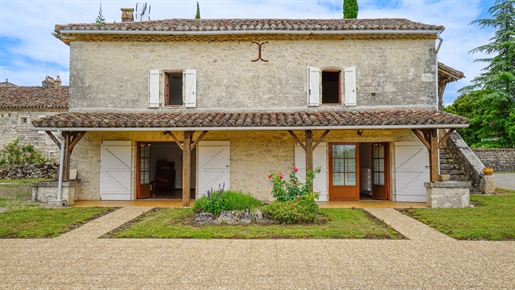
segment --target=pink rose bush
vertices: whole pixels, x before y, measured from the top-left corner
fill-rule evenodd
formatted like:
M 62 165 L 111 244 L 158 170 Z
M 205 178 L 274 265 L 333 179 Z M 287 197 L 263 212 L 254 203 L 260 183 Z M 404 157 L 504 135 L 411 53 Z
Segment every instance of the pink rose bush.
M 298 200 L 306 200 L 313 201 L 318 200 L 319 194 L 310 191 L 313 184 L 313 180 L 316 174 L 320 173 L 321 169 L 318 168 L 313 171 L 309 170 L 306 174 L 306 182 L 304 183 L 300 182 L 296 174 L 298 171 L 298 167 L 294 166 L 291 170 L 289 177 L 289 181 L 284 180 L 284 174 L 279 172 L 273 173 L 267 176 L 271 181 L 273 187 L 272 192 L 273 197 L 279 202 Z

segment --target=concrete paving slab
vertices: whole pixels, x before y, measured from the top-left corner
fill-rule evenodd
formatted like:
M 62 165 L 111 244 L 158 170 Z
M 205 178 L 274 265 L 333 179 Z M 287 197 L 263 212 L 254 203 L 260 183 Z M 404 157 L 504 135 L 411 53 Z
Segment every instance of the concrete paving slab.
M 515 173 L 495 173 L 494 176 L 495 186 L 499 188 L 501 188 L 515 190 Z

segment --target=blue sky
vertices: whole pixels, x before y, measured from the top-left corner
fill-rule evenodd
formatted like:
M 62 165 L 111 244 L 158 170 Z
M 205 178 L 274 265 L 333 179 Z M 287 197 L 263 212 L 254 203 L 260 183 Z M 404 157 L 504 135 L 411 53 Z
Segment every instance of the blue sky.
M 59 74 L 64 84 L 68 84 L 69 72 L 69 47 L 52 36 L 55 24 L 80 23 L 94 23 L 99 11 L 100 0 L 0 0 L 0 81 L 8 81 L 18 85 L 40 85 L 46 74 L 54 77 Z M 485 64 L 472 62 L 483 55 L 477 54 L 469 54 L 468 51 L 480 45 L 486 44 L 493 35 L 494 31 L 487 29 L 480 30 L 477 26 L 468 24 L 475 19 L 489 17 L 487 9 L 494 4 L 493 0 L 359 0 L 359 18 L 407 18 L 411 20 L 431 24 L 443 25 L 447 28 L 442 35 L 444 40 L 438 56 L 440 61 L 465 73 L 466 79 L 448 85 L 444 97 L 444 104 L 450 104 L 458 95 L 456 91 L 478 75 Z M 342 0 L 332 1 L 307 0 L 200 0 L 201 18 L 342 18 Z M 196 0 L 160 0 L 147 2 L 151 5 L 150 18 L 154 20 L 172 18 L 193 18 L 196 10 Z M 118 1 L 102 0 L 103 15 L 107 22 L 120 21 L 120 7 L 135 7 L 137 1 Z

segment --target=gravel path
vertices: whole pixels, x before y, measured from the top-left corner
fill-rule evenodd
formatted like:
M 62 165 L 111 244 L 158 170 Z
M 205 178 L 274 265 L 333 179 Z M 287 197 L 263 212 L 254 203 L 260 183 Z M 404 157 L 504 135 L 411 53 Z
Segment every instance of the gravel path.
M 0 289 L 26 288 L 31 289 L 97 289 L 101 288 L 118 289 L 342 289 L 462 289 L 466 288 L 487 289 L 515 289 L 515 242 L 456 241 L 436 232 L 424 225 L 392 209 L 366 209 L 392 226 L 410 239 L 408 240 L 229 240 L 162 239 L 102 239 L 96 238 L 151 208 L 126 207 L 116 211 L 56 239 L 26 240 L 0 239 Z

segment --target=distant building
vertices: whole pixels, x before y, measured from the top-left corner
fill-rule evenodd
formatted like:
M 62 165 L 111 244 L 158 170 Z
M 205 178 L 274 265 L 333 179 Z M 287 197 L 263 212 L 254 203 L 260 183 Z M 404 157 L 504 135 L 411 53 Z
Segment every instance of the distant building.
M 0 82 L 0 115 L 1 119 L 0 126 L 2 133 L 0 136 L 0 147 L 4 147 L 9 141 L 19 138 L 20 144 L 31 144 L 46 157 L 59 160 L 59 149 L 51 139 L 47 137 L 45 131 L 35 131 L 31 122 L 36 119 L 51 116 L 68 111 L 68 86 L 61 86 L 61 81 L 58 75 L 55 80 L 51 77 L 47 76 L 40 86 L 18 86 L 8 81 Z

